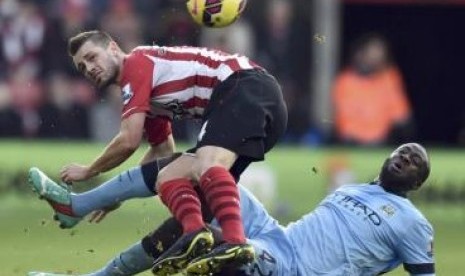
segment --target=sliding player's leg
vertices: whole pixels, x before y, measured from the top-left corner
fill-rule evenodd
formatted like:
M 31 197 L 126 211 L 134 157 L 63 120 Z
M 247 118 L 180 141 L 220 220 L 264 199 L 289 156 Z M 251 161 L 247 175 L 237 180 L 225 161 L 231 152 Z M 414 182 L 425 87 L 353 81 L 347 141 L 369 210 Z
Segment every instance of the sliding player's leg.
M 173 245 L 182 234 L 182 227 L 175 219 L 171 217 L 164 222 L 155 230 L 151 233 L 147 235 L 140 241 L 114 257 L 106 266 L 101 269 L 85 276 L 110 276 L 133 275 L 149 270 L 152 266 L 155 259 L 156 259 L 165 251 Z M 208 226 L 210 230 L 213 234 L 216 242 L 219 243 L 222 241 L 221 232 L 218 228 Z
M 150 269 L 152 266 L 155 259 L 175 242 L 182 234 L 182 229 L 179 223 L 172 217 L 162 223 L 158 228 L 135 244 L 119 254 L 109 261 L 105 267 L 93 273 L 89 274 L 89 276 L 93 276 L 134 275 Z
M 170 218 L 165 221 L 155 230 L 133 245 L 118 254 L 103 267 L 84 276 L 114 276 L 135 275 L 151 268 L 155 259 L 167 248 L 168 248 L 182 235 L 182 229 L 179 223 L 174 218 Z M 29 272 L 27 276 L 56 276 L 67 275 L 44 272 Z
M 153 196 L 156 194 L 153 189 L 154 184 L 156 181 L 159 169 L 181 155 L 177 154 L 171 157 L 156 160 L 143 165 L 135 167 L 118 175 L 95 188 L 86 192 L 77 194 L 71 192 L 68 188 L 63 185 L 58 184 L 37 168 L 31 168 L 29 172 L 29 182 L 35 192 L 42 198 L 48 201 L 55 212 L 55 217 L 60 223 L 60 227 L 65 228 L 71 228 L 78 224 L 81 219 L 93 211 L 103 209 L 117 204 L 131 198 L 141 198 Z
M 155 230 L 136 243 L 117 255 L 102 268 L 82 276 L 121 276 L 134 275 L 148 270 L 152 267 L 154 260 L 158 258 L 165 250 L 171 247 L 182 234 L 182 227 L 174 218 L 170 218 L 165 221 Z M 44 272 L 29 272 L 27 276 L 63 276 L 68 274 L 59 274 Z M 212 227 L 210 229 L 215 237 L 215 241 L 220 242 L 222 241 L 221 233 L 219 229 Z

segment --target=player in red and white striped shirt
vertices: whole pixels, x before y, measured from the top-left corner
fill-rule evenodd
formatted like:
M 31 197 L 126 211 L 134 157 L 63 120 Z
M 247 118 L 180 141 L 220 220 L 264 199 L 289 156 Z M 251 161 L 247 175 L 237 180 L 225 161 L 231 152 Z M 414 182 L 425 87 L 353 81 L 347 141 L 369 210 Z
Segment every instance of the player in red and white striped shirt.
M 265 153 L 271 149 L 284 132 L 287 122 L 287 113 L 279 84 L 266 71 L 243 56 L 204 48 L 190 47 L 164 47 L 156 46 L 138 47 L 128 54 L 124 53 L 110 36 L 99 30 L 79 34 L 69 40 L 69 52 L 77 69 L 100 88 L 115 84 L 121 88 L 123 104 L 121 130 L 90 166 L 72 164 L 64 167 L 61 174 L 63 181 L 82 181 L 114 168 L 129 158 L 138 147 L 145 131 L 151 147 L 144 157 L 143 162 L 172 153 L 174 149 L 174 140 L 171 133 L 171 120 L 198 118 L 204 121 L 196 146 L 189 151 L 195 154 L 195 158 L 180 157 L 160 172 L 155 186 L 162 201 L 181 224 L 184 232 L 183 237 L 155 262 L 154 273 L 174 273 L 186 267 L 189 272 L 202 274 L 218 270 L 227 262 L 245 262 L 254 257 L 253 247 L 247 245 L 241 220 L 236 182 L 240 175 L 251 162 L 263 160 Z M 206 228 L 201 213 L 201 204 L 192 184 L 197 182 L 206 199 L 206 203 L 221 226 L 226 243 L 206 254 L 213 244 L 213 237 Z

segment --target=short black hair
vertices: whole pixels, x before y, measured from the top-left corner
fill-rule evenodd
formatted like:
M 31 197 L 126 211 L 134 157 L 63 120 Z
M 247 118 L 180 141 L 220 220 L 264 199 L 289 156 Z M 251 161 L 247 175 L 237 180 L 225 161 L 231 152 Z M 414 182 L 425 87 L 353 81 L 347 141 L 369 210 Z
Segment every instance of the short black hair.
M 82 32 L 72 37 L 68 40 L 68 52 L 70 56 L 74 56 L 77 52 L 82 46 L 82 45 L 88 41 L 90 41 L 96 44 L 99 44 L 104 47 L 107 47 L 110 42 L 114 41 L 111 36 L 107 33 L 103 31 L 97 30 L 94 30 L 90 31 Z

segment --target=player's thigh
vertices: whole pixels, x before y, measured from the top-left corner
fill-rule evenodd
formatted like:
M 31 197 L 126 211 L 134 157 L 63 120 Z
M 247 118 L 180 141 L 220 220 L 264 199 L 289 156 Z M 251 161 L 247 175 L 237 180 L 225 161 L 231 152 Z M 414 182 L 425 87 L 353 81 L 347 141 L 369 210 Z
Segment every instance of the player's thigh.
M 159 172 L 157 180 L 157 187 L 162 183 L 175 179 L 180 178 L 187 178 L 192 179 L 192 165 L 196 159 L 194 155 L 190 154 L 184 154 L 179 157 L 167 165 Z
M 217 146 L 204 146 L 196 149 L 196 160 L 193 165 L 192 170 L 194 179 L 199 180 L 201 175 L 206 172 L 209 168 L 213 167 L 218 166 L 222 167 L 228 170 L 232 167 L 236 160 L 238 156 L 236 153 L 228 149 Z

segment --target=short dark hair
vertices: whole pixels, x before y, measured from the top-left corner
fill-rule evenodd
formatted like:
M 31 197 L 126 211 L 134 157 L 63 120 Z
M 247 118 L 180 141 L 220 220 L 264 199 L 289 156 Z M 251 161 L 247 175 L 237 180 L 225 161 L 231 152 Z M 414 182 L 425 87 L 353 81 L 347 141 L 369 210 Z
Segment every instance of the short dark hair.
M 107 47 L 110 42 L 114 41 L 111 36 L 107 33 L 103 31 L 97 30 L 93 30 L 91 31 L 81 32 L 68 40 L 68 53 L 72 56 L 74 56 L 77 52 L 82 46 L 82 45 L 88 41 L 90 41 L 96 44 L 99 44 L 104 47 Z

